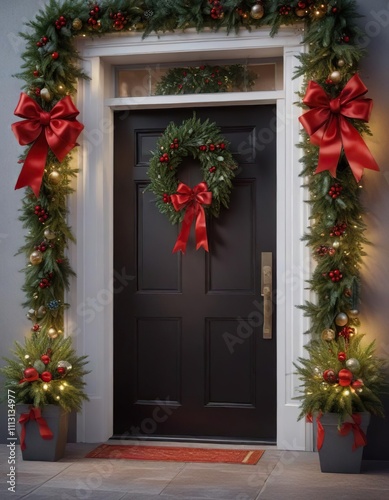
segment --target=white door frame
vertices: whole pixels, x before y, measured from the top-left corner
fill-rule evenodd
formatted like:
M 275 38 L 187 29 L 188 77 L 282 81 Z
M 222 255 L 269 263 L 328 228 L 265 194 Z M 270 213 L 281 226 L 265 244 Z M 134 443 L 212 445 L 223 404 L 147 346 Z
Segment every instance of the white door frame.
M 83 442 L 99 442 L 107 440 L 113 434 L 113 296 L 120 291 L 113 288 L 113 109 L 123 109 L 189 106 L 255 104 L 276 103 L 277 119 L 267 133 L 277 133 L 277 446 L 281 449 L 310 450 L 312 446 L 311 433 L 303 421 L 297 421 L 298 403 L 293 399 L 297 394 L 298 381 L 294 373 L 293 361 L 303 354 L 304 334 L 307 329 L 307 320 L 296 306 L 303 303 L 307 296 L 304 284 L 310 273 L 310 260 L 308 251 L 300 239 L 308 223 L 308 208 L 304 200 L 305 193 L 301 186 L 299 158 L 301 154 L 296 145 L 299 141 L 299 109 L 294 104 L 302 80 L 292 78 L 297 61 L 296 56 L 304 51 L 300 29 L 283 28 L 277 37 L 270 38 L 268 28 L 250 32 L 242 31 L 235 35 L 208 31 L 199 34 L 194 32 L 149 37 L 142 41 L 140 34 L 106 36 L 100 39 L 80 39 L 78 47 L 83 60 L 83 68 L 92 80 L 80 82 L 77 105 L 81 112 L 80 119 L 85 126 L 79 157 L 80 171 L 77 180 L 77 194 L 69 199 L 70 214 L 69 219 L 77 238 L 77 246 L 69 249 L 69 257 L 78 277 L 73 280 L 68 300 L 72 306 L 66 316 L 66 331 L 74 337 L 78 354 L 88 354 L 91 374 L 86 377 L 89 402 L 85 403 L 77 421 L 77 440 Z M 284 61 L 283 89 L 278 91 L 187 95 L 183 96 L 158 96 L 142 98 L 114 98 L 113 64 L 156 63 L 163 61 L 229 60 L 241 57 L 283 56 Z M 123 270 L 116 270 L 122 277 L 122 287 L 130 279 Z

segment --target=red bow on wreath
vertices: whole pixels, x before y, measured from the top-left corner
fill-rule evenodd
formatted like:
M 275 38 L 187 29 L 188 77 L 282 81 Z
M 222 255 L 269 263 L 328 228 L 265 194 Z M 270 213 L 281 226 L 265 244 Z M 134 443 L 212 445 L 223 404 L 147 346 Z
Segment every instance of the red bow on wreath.
M 33 99 L 23 92 L 14 113 L 15 115 L 26 119 L 12 124 L 12 129 L 20 145 L 27 145 L 32 144 L 27 156 L 15 187 L 17 189 L 27 186 L 31 187 L 34 193 L 38 198 L 49 147 L 61 163 L 65 157 L 76 145 L 76 141 L 83 128 L 82 124 L 75 119 L 79 112 L 68 95 L 62 99 L 48 112 L 44 111 Z
M 21 434 L 20 438 L 21 444 L 21 451 L 26 449 L 25 439 L 26 431 L 25 425 L 31 420 L 35 420 L 39 427 L 39 431 L 42 438 L 46 440 L 49 440 L 53 438 L 53 434 L 48 425 L 45 419 L 41 416 L 41 412 L 40 408 L 32 407 L 29 413 L 22 413 L 18 421 L 21 425 Z
M 303 102 L 312 109 L 302 115 L 299 120 L 309 135 L 312 143 L 320 147 L 319 160 L 316 173 L 327 170 L 336 178 L 336 171 L 342 147 L 357 182 L 362 178 L 364 168 L 379 171 L 378 166 L 367 146 L 359 133 L 347 118 L 358 119 L 368 123 L 372 107 L 372 100 L 362 97 L 368 90 L 361 80 L 358 75 L 354 75 L 348 82 L 337 98 L 331 99 L 317 82 L 310 81 Z
M 212 192 L 208 192 L 208 187 L 205 182 L 201 182 L 192 189 L 183 183 L 179 184 L 176 194 L 171 195 L 171 202 L 177 212 L 186 207 L 185 214 L 182 224 L 181 230 L 173 249 L 173 253 L 180 250 L 185 254 L 186 247 L 189 236 L 192 223 L 196 216 L 195 232 L 196 238 L 196 250 L 202 247 L 208 252 L 208 241 L 207 237 L 205 213 L 203 205 L 210 205 L 212 201 Z

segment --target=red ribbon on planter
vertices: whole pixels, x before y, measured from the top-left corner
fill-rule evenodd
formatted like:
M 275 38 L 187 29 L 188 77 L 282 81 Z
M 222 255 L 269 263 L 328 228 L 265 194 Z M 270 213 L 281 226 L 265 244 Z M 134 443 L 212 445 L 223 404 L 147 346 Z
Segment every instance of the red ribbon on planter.
M 365 446 L 367 443 L 366 435 L 360 426 L 361 422 L 361 416 L 357 414 L 352 414 L 352 418 L 354 422 L 344 422 L 339 432 L 343 436 L 347 436 L 352 429 L 354 436 L 353 451 L 357 449 L 357 448 L 361 446 Z
M 27 422 L 31 420 L 35 420 L 39 427 L 39 431 L 42 438 L 46 440 L 49 440 L 53 438 L 53 434 L 48 425 L 46 421 L 41 415 L 41 409 L 33 407 L 29 413 L 25 413 L 21 414 L 18 422 L 20 423 L 22 428 L 21 431 L 21 450 L 25 450 L 26 448 L 25 440 L 26 430 L 25 426 Z
M 344 436 L 348 435 L 351 430 L 353 431 L 354 435 L 353 452 L 357 448 L 361 446 L 365 446 L 367 443 L 366 435 L 360 426 L 361 422 L 361 416 L 357 414 L 352 415 L 353 422 L 344 422 L 338 432 L 340 435 Z M 325 434 L 324 428 L 320 420 L 322 414 L 319 414 L 316 419 L 317 423 L 317 449 L 320 450 L 323 446 Z M 306 418 L 309 423 L 313 423 L 313 418 L 311 414 L 308 414 Z
M 84 127 L 76 118 L 79 112 L 68 95 L 63 98 L 48 112 L 44 111 L 37 102 L 23 92 L 14 113 L 17 116 L 26 119 L 12 124 L 12 129 L 20 145 L 32 145 L 28 153 L 16 184 L 15 190 L 29 185 L 38 198 L 49 147 L 61 163 L 66 156 L 76 145 L 77 138 Z
M 193 221 L 196 217 L 195 229 L 196 243 L 196 250 L 202 247 L 209 252 L 208 244 L 205 213 L 203 205 L 210 205 L 212 201 L 212 192 L 208 192 L 208 187 L 205 182 L 201 182 L 192 189 L 183 183 L 179 184 L 176 194 L 171 195 L 171 201 L 176 211 L 186 208 L 185 213 L 180 232 L 173 250 L 174 253 L 180 250 L 185 254 L 186 247 L 190 232 L 190 229 Z
M 362 178 L 364 168 L 378 171 L 379 167 L 361 136 L 347 118 L 358 119 L 368 123 L 373 103 L 372 99 L 362 97 L 368 90 L 361 80 L 358 75 L 354 75 L 348 82 L 337 98 L 331 99 L 318 83 L 310 81 L 303 102 L 312 109 L 300 116 L 299 120 L 309 135 L 312 143 L 320 147 L 319 158 L 316 173 L 328 170 L 332 176 L 336 178 L 336 171 L 342 149 L 342 147 L 357 182 Z

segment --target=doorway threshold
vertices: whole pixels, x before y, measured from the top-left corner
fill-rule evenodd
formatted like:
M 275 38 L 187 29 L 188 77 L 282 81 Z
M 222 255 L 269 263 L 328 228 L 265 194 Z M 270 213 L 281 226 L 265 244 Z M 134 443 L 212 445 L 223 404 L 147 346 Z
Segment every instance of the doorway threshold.
M 265 446 L 276 446 L 276 440 L 241 438 L 208 437 L 204 436 L 163 436 L 155 435 L 151 436 L 143 435 L 113 435 L 108 441 L 137 441 L 152 442 L 156 441 L 165 443 L 168 442 L 173 442 L 193 444 L 216 444 L 231 445 L 256 446 L 260 445 Z

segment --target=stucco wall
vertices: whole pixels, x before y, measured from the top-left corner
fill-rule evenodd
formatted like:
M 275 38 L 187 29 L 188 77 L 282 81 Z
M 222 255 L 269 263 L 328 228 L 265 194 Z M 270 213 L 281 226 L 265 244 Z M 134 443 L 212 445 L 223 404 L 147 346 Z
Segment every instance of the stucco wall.
M 371 123 L 374 136 L 368 142 L 381 168 L 381 174 L 367 172 L 364 182 L 364 199 L 368 213 L 366 218 L 369 227 L 367 236 L 374 244 L 367 249 L 369 254 L 363 274 L 363 290 L 361 310 L 365 331 L 370 339 L 376 338 L 379 351 L 383 357 L 389 358 L 389 225 L 387 221 L 389 210 L 389 142 L 388 138 L 389 122 L 389 99 L 387 93 L 389 77 L 389 0 L 376 0 L 372 2 L 358 1 L 359 11 L 366 16 L 359 23 L 364 33 L 361 42 L 369 52 L 361 67 L 361 77 L 370 90 L 368 95 L 376 101 Z M 39 8 L 46 3 L 41 0 L 1 0 L 0 5 L 0 96 L 0 164 L 1 172 L 0 195 L 1 204 L 0 217 L 0 353 L 7 354 L 15 339 L 23 340 L 30 326 L 20 305 L 24 298 L 21 289 L 24 275 L 18 271 L 24 266 L 24 257 L 14 255 L 22 243 L 24 231 L 17 217 L 23 192 L 13 190 L 20 168 L 16 161 L 21 151 L 10 130 L 10 123 L 14 120 L 13 111 L 18 100 L 21 82 L 10 76 L 19 71 L 24 43 L 17 35 L 24 21 L 33 18 Z M 369 443 L 365 451 L 365 458 L 389 459 L 389 418 L 385 420 L 374 419 L 369 431 Z M 6 429 L 6 411 L 3 405 L 0 409 L 0 441 L 4 442 Z M 386 408 L 389 414 L 389 397 Z

